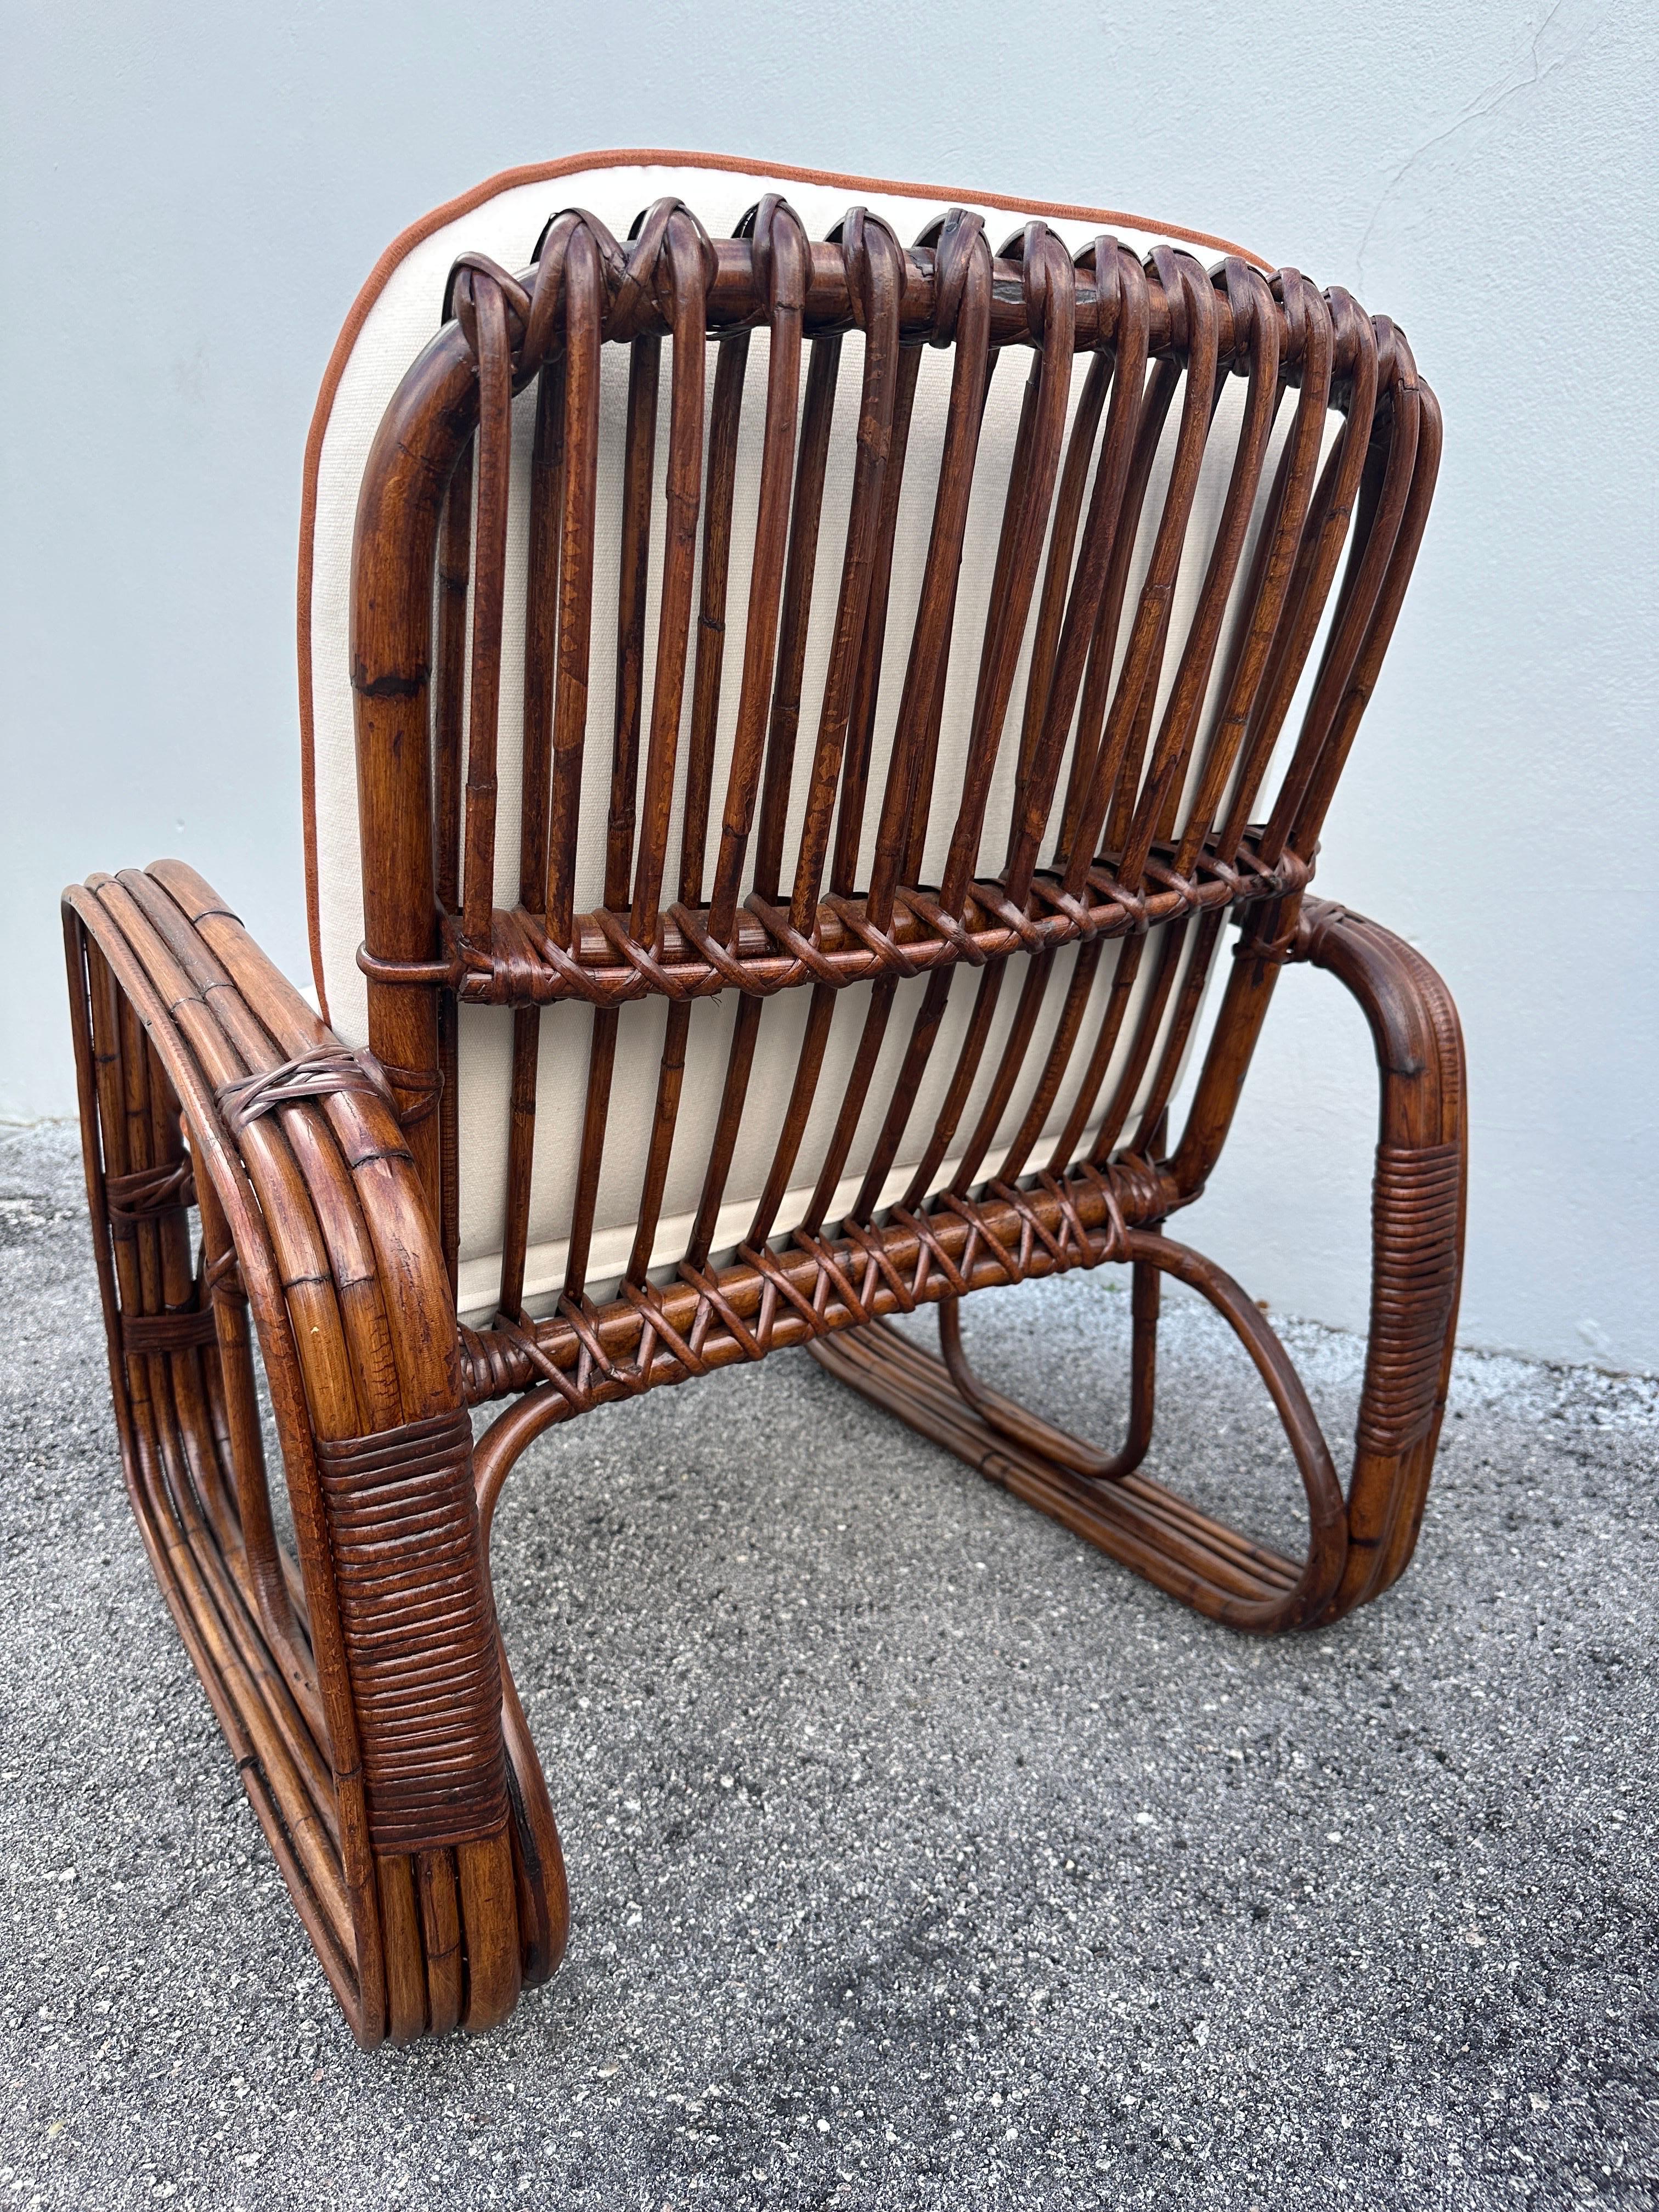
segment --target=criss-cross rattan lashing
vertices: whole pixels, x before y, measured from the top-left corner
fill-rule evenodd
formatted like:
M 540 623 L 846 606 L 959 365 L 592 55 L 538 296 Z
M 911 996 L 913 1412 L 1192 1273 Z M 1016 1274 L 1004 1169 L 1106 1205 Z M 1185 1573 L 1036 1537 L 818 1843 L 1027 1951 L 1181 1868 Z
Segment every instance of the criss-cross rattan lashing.
M 515 1457 L 549 1424 L 792 1344 L 1189 1605 L 1256 1632 L 1331 1620 L 1386 1588 L 1411 1558 L 1432 1464 L 1456 1304 L 1463 1200 L 1462 1052 L 1450 999 L 1419 954 L 1309 891 L 1321 827 L 1395 623 L 1433 494 L 1440 417 L 1398 331 L 1298 274 L 1098 234 L 1074 252 L 1040 219 L 994 247 L 977 214 L 934 213 L 912 243 L 860 204 L 817 241 L 773 189 L 718 240 L 677 193 L 647 206 L 625 241 L 580 207 L 555 216 L 520 275 L 470 249 L 453 263 L 441 327 L 397 386 L 362 477 L 350 610 L 369 1048 L 351 1050 L 308 1010 L 198 877 L 174 862 L 74 889 L 67 918 L 89 1180 L 128 1479 L 156 1566 L 330 1975 L 360 2037 L 489 2023 L 558 1962 L 567 1913 L 553 1814 L 495 1629 L 486 1557 L 493 1506 Z M 1337 973 L 1370 1018 L 1383 1076 L 1369 1363 L 1347 1492 L 1279 1339 L 1231 1278 L 1166 1234 L 1216 1164 L 1279 974 L 1304 960 Z M 1282 1414 L 1309 1507 L 1306 1558 L 1282 1559 L 1147 1477 L 1161 1275 L 1206 1296 L 1231 1323 Z M 963 1358 L 958 1303 L 978 1288 L 1115 1261 L 1132 1267 L 1133 1339 L 1126 1441 L 1104 1454 L 985 1388 Z M 296 1567 L 274 1534 L 251 1359 L 251 1320 L 270 1378 L 300 1549 Z M 496 1121 L 480 1073 L 493 1023 L 510 1024 L 510 1070 Z M 940 1358 L 884 1323 L 937 1305 Z M 473 1446 L 467 1408 L 510 1400 Z

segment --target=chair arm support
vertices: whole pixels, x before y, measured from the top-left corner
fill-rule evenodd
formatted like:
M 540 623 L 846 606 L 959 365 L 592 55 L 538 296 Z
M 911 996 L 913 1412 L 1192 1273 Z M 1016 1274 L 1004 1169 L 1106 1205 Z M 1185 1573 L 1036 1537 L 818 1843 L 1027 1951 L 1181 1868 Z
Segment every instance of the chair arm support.
M 1349 1553 L 1344 1579 L 1323 1619 L 1342 1614 L 1395 1581 L 1408 1562 L 1419 1533 L 1449 1376 L 1462 1269 L 1467 1158 L 1464 1049 L 1455 1008 L 1444 983 L 1424 957 L 1391 932 L 1328 902 L 1306 898 L 1297 911 L 1279 902 L 1262 908 L 1238 945 L 1224 1004 L 1169 1176 L 1178 1205 L 1194 1202 L 1220 1155 L 1277 981 L 1285 964 L 1305 962 L 1334 975 L 1357 1000 L 1372 1030 L 1381 1079 L 1379 1133 L 1372 1191 L 1373 1240 L 1369 1346 L 1348 1496 Z
M 485 2027 L 510 2009 L 520 1988 L 520 1960 L 498 1635 L 472 1481 L 471 1425 L 461 1398 L 455 1314 L 436 1234 L 388 1091 L 368 1056 L 349 1054 L 192 870 L 164 861 L 146 871 L 96 877 L 65 894 L 84 1118 L 102 1131 L 87 1157 L 118 1408 L 133 1357 L 167 1352 L 160 1334 L 201 1334 L 216 1297 L 240 1277 L 265 1362 L 293 1505 L 319 1717 L 337 1802 L 329 1811 L 351 1928 L 355 1990 L 340 1992 L 360 2040 L 452 2025 L 464 2005 L 467 2026 Z M 106 1169 L 133 1122 L 134 1097 L 148 1097 L 141 1119 L 179 1155 L 180 1111 L 203 1211 L 204 1264 L 188 1297 L 197 1322 L 108 1266 Z M 428 1894 L 434 1867 L 448 1893 Z
M 1372 1191 L 1372 1254 L 1370 1334 L 1349 1498 L 1350 1557 L 1347 1574 L 1331 1609 L 1333 1618 L 1387 1587 L 1405 1570 L 1417 1540 L 1449 1385 L 1461 1284 L 1467 1189 L 1464 1047 L 1455 1006 L 1443 980 L 1423 956 L 1394 933 L 1328 902 L 1309 900 L 1287 956 L 1333 973 L 1356 999 L 1371 1027 L 1381 1079 L 1380 1124 Z

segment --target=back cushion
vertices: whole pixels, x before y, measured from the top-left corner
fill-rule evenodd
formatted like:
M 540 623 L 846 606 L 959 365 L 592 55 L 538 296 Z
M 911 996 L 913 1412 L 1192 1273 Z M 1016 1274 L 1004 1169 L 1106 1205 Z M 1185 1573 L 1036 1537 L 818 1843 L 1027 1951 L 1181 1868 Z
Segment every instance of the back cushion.
M 355 957 L 363 931 L 349 639 L 353 527 L 359 486 L 377 426 L 403 375 L 439 326 L 447 276 L 458 254 L 479 251 L 515 272 L 526 265 L 549 216 L 568 205 L 586 207 L 623 240 L 639 213 L 665 194 L 683 198 L 713 237 L 727 236 L 763 191 L 783 193 L 811 239 L 823 239 L 854 203 L 886 219 L 903 246 L 952 204 L 981 215 L 994 253 L 1030 219 L 1028 204 L 973 202 L 943 191 L 792 176 L 677 156 L 653 163 L 628 156 L 506 179 L 418 225 L 385 256 L 347 325 L 319 404 L 308 460 L 301 586 L 302 688 L 310 730 L 311 905 L 318 987 L 333 1025 L 350 1044 L 367 1041 L 365 986 Z M 1031 354 L 1014 347 L 993 374 L 975 470 L 921 882 L 938 883 L 955 815 L 1010 468 Z M 459 1310 L 476 1320 L 495 1307 L 503 1237 L 512 1012 L 469 1006 L 459 1010 Z M 628 348 L 603 349 L 594 608 L 576 906 L 600 903 L 611 768 Z M 933 518 L 953 355 L 924 348 L 906 453 L 857 883 L 866 883 Z M 563 1285 L 593 1018 L 584 1005 L 561 1002 L 543 1012 L 525 1305 L 542 1310 Z M 588 1277 L 596 1297 L 617 1278 L 632 1244 L 666 1017 L 666 1001 L 653 998 L 623 1008 Z M 786 853 L 784 900 L 803 810 L 845 544 L 862 364 L 862 338 L 852 331 L 844 341 L 815 573 Z M 515 399 L 508 574 L 501 678 L 494 903 L 516 903 L 529 464 L 536 398 L 533 386 Z M 694 1006 L 674 1152 L 651 1257 L 656 1270 L 686 1251 L 730 1050 L 736 995 L 729 990 Z M 767 1002 L 714 1251 L 742 1239 L 771 1164 L 796 1070 L 809 994 L 797 988 Z M 740 431 L 706 881 L 716 851 L 744 653 L 768 360 L 763 329 L 751 339 Z M 1183 554 L 1159 681 L 1161 710 L 1207 561 L 1237 447 L 1245 386 L 1224 378 Z M 828 1146 L 870 1005 L 867 984 L 841 992 L 815 1100 L 775 1228 L 799 1220 Z M 899 1197 L 933 1131 L 975 1000 L 975 978 L 959 975 L 879 1204 Z M 886 1112 L 926 980 L 901 982 L 829 1220 L 850 1206 Z M 1054 958 L 1031 1048 L 975 1180 L 989 1178 L 1028 1109 L 1080 949 L 1072 944 Z M 980 848 L 980 872 L 994 874 L 1004 861 L 1040 569 Z M 1079 1047 L 1042 1124 L 1048 1138 L 1066 1126 L 1125 940 L 1098 957 Z M 1137 256 L 1179 233 L 1139 228 L 1116 215 L 1040 210 L 1072 251 L 1107 230 Z M 1025 977 L 1017 960 L 957 1130 L 965 1139 L 994 1080 Z M 1132 611 L 1163 501 L 1181 406 L 1172 408 L 1145 502 L 1125 605 Z M 656 633 L 670 346 L 664 347 L 647 628 L 646 728 Z M 676 895 L 686 757 L 684 720 L 665 899 Z M 1261 478 L 1253 540 L 1293 408 L 1281 406 Z M 1085 1119 L 1086 1139 L 1115 1097 L 1115 1067 Z M 1133 1005 L 1114 1056 L 1126 1062 L 1137 1036 Z M 937 1188 L 955 1173 L 959 1142 L 931 1180 Z M 1144 1091 L 1158 1066 L 1154 1050 L 1130 1087 Z M 1133 988 L 1144 998 L 1158 963 L 1146 958 Z M 1213 696 L 1228 656 L 1224 628 L 1210 684 Z M 1118 1118 L 1133 1132 L 1133 1098 L 1118 1100 Z M 1073 367 L 1074 410 L 1091 356 Z M 1252 541 L 1239 564 L 1235 600 L 1249 570 Z M 1206 264 L 1224 242 L 1196 241 Z

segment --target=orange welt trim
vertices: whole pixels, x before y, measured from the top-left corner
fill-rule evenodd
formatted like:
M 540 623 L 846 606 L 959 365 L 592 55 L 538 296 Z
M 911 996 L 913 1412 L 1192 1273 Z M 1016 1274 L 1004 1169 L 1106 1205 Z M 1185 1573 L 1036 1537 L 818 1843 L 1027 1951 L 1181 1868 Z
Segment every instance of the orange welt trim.
M 331 354 L 311 422 L 305 450 L 300 531 L 297 611 L 303 837 L 308 940 L 314 981 L 324 1020 L 330 1019 L 321 954 L 312 696 L 311 610 L 314 532 L 320 452 L 333 402 L 347 361 L 372 307 L 400 261 L 433 233 L 485 202 L 516 187 L 579 172 L 617 167 L 666 166 L 754 173 L 790 181 L 937 199 L 945 204 L 991 204 L 1048 219 L 1100 222 L 1200 246 L 1242 258 L 1267 272 L 1271 264 L 1234 242 L 1183 226 L 1162 224 L 1127 212 L 968 191 L 959 187 L 866 177 L 798 166 L 676 149 L 623 149 L 586 153 L 503 170 L 422 216 L 400 234 L 381 254 L 354 302 Z

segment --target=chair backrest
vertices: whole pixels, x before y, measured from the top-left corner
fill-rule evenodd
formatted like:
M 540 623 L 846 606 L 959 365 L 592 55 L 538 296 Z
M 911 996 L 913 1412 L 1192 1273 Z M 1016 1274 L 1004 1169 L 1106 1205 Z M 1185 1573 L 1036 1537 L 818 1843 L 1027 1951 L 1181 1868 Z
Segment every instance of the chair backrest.
M 388 1060 L 441 1212 L 462 1313 L 513 1312 L 776 1236 L 1153 1146 L 1194 1036 L 1225 912 L 1297 891 L 1399 605 L 1433 480 L 1434 425 L 1402 338 L 1348 301 L 1217 242 L 1109 216 L 672 156 L 625 155 L 502 180 L 416 228 L 381 263 L 337 349 L 311 445 L 301 617 L 317 978 L 337 1028 Z

